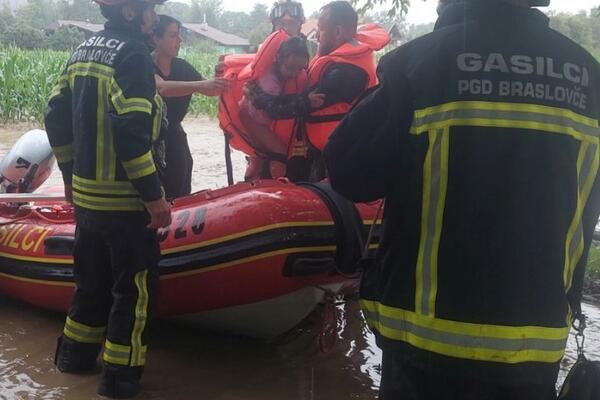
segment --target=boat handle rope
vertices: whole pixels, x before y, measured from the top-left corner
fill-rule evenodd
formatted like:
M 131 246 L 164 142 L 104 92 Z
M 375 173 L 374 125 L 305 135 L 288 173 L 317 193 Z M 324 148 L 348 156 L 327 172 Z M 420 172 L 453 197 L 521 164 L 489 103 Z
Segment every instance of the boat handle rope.
M 325 354 L 330 352 L 335 346 L 338 340 L 338 315 L 337 306 L 344 303 L 344 294 L 336 293 L 329 289 L 321 286 L 314 286 L 314 287 L 323 291 L 324 293 L 324 303 L 323 316 L 319 333 L 317 338 L 320 351 Z
M 31 208 L 27 214 L 23 216 L 11 219 L 11 220 L 0 222 L 0 226 L 4 226 L 12 224 L 30 218 L 34 216 L 49 223 L 62 225 L 65 224 L 70 224 L 74 223 L 74 219 L 70 218 L 65 220 L 60 220 L 49 218 L 39 211 L 39 208 Z
M 373 236 L 374 230 L 377 224 L 377 222 L 380 218 L 381 213 L 384 207 L 385 202 L 385 198 L 381 200 L 381 201 L 372 224 L 371 225 L 364 247 L 362 250 L 362 255 L 363 259 L 368 257 L 369 247 L 371 243 Z

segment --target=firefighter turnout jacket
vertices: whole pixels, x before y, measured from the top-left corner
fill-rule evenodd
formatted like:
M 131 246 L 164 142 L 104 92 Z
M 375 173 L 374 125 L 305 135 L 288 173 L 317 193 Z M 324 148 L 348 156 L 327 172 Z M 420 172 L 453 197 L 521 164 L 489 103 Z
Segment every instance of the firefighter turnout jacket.
M 539 11 L 496 2 L 468 1 L 444 12 L 434 31 L 395 50 L 381 60 L 378 73 L 381 85 L 352 110 L 331 137 L 324 153 L 333 187 L 354 202 L 386 198 L 382 237 L 375 266 L 364 272 L 361 287 L 361 304 L 369 325 L 383 349 L 401 350 L 411 364 L 426 370 L 509 383 L 554 383 L 571 325 L 570 303 L 577 297 L 591 239 L 600 209 L 598 174 L 599 159 L 600 69 L 596 60 L 581 47 L 548 27 L 548 19 Z
M 144 202 L 160 199 L 163 194 L 152 153 L 152 143 L 158 137 L 162 120 L 163 104 L 156 91 L 152 61 L 147 47 L 139 33 L 135 33 L 126 27 L 107 22 L 105 29 L 81 44 L 71 56 L 51 95 L 46 113 L 45 123 L 48 136 L 66 184 L 72 184 L 75 206 L 94 211 L 144 211 Z

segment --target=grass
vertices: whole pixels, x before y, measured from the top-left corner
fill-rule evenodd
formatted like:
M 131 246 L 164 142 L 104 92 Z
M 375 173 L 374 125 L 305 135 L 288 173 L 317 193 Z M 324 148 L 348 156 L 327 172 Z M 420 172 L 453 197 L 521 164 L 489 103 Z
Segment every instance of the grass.
M 0 48 L 0 118 L 3 122 L 16 121 L 42 121 L 47 101 L 52 89 L 64 66 L 69 53 L 47 50 L 23 50 L 12 47 Z
M 54 85 L 65 66 L 69 53 L 65 52 L 48 50 L 25 50 L 13 47 L 0 48 L 0 122 L 33 122 L 42 123 L 47 101 Z M 219 54 L 203 53 L 188 50 L 180 54 L 199 70 L 205 78 L 211 78 L 214 74 L 214 67 L 217 62 Z M 192 100 L 190 107 L 190 115 L 206 114 L 213 117 L 217 115 L 218 102 L 216 98 L 210 98 L 200 95 L 195 95 Z
M 590 248 L 588 259 L 588 262 L 586 270 L 586 277 L 592 279 L 600 279 L 600 245 L 594 244 L 594 242 Z
M 180 52 L 179 56 L 187 61 L 197 69 L 205 79 L 210 79 L 214 77 L 214 68 L 218 61 L 219 53 L 201 53 L 189 50 L 185 50 Z M 202 114 L 216 117 L 218 110 L 218 98 L 212 97 L 208 97 L 201 95 L 194 95 L 190 104 L 189 113 L 193 115 L 198 115 Z

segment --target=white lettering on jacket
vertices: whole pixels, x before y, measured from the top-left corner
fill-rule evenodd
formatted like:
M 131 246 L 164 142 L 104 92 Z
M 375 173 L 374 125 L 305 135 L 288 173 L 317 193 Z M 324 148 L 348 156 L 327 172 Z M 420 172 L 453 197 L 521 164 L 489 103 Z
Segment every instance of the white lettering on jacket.
M 574 84 L 589 88 L 589 72 L 587 68 L 571 62 L 567 62 L 561 63 L 550 57 L 534 57 L 523 55 L 506 55 L 499 53 L 482 54 L 476 53 L 462 53 L 457 56 L 457 66 L 460 71 L 467 72 L 497 72 L 509 74 L 530 75 L 536 75 L 561 80 L 566 80 Z

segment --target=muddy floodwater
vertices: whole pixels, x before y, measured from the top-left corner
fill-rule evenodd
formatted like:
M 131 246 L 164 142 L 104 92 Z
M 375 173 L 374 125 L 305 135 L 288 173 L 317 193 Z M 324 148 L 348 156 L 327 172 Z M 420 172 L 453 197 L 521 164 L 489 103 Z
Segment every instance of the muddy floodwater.
M 272 341 L 263 341 L 225 335 L 167 321 L 154 321 L 151 327 L 148 360 L 143 380 L 144 391 L 137 399 L 269 400 L 319 400 L 375 399 L 379 383 L 381 353 L 365 324 L 356 301 L 351 300 L 337 306 L 338 342 L 328 354 L 321 352 L 317 341 L 324 313 L 320 307 L 294 330 Z M 52 363 L 56 339 L 62 330 L 64 315 L 33 308 L 0 295 L 0 399 L 47 400 L 81 400 L 96 399 L 97 375 L 72 376 L 58 373 Z M 214 121 L 200 118 L 190 120 L 185 124 L 194 158 L 194 189 L 217 188 L 226 185 L 223 137 Z M 590 320 L 586 341 L 587 354 L 593 359 L 600 360 L 600 308 L 587 304 L 583 307 Z M 32 126 L 19 125 L 0 128 L 0 159 L 21 134 Z M 243 177 L 244 159 L 240 153 L 233 153 L 234 177 L 240 181 Z M 570 337 L 568 353 L 563 362 L 564 370 L 576 359 L 574 338 Z M 62 183 L 56 170 L 46 185 L 57 185 Z

